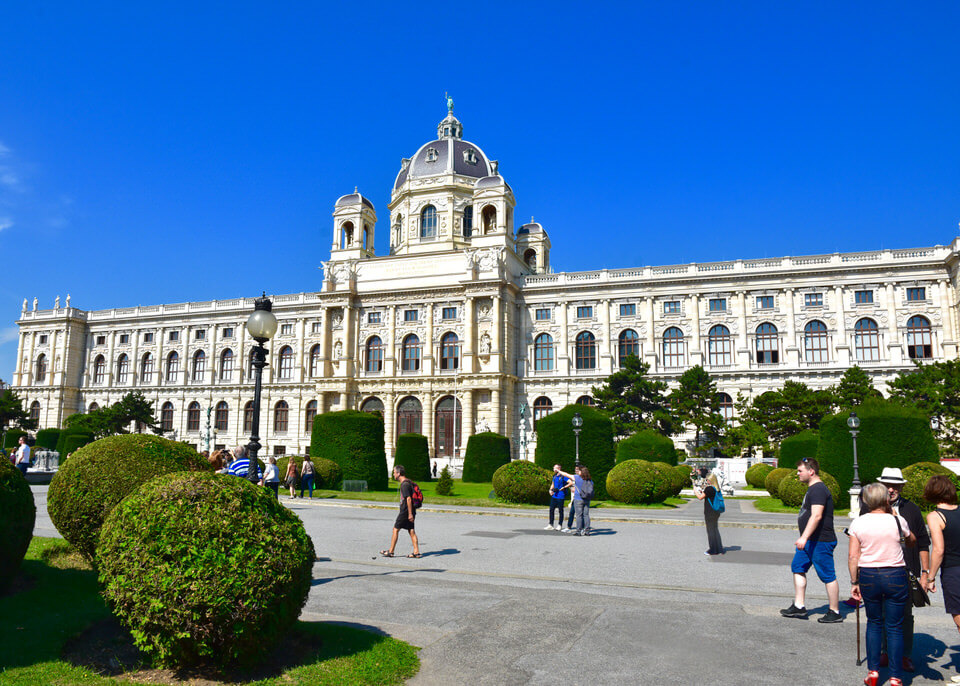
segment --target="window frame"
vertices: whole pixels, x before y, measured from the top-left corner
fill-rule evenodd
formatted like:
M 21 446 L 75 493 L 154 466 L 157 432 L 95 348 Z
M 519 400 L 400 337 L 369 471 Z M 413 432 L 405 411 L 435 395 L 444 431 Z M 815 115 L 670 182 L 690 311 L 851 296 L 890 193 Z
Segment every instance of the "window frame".
M 621 303 L 619 306 L 619 317 L 636 317 L 636 303 Z
M 708 311 L 712 313 L 719 312 L 727 312 L 727 298 L 723 297 L 724 298 L 713 298 L 709 299 L 708 304 Z
M 550 372 L 554 371 L 554 341 L 552 335 L 544 332 L 536 336 L 534 340 L 534 372 Z
M 733 349 L 731 332 L 727 326 L 719 324 L 709 328 L 707 339 L 708 365 L 712 367 L 729 366 L 733 365 Z
M 683 332 L 679 327 L 672 326 L 663 331 L 661 338 L 661 347 L 663 364 L 665 368 L 683 368 L 685 360 L 685 336 Z M 672 333 L 677 332 L 679 336 Z
M 668 300 L 663 302 L 663 315 L 681 314 L 681 310 L 682 308 L 680 300 Z
M 578 371 L 590 371 L 597 369 L 597 343 L 595 335 L 589 331 L 582 331 L 575 337 L 575 369 Z
M 858 362 L 880 362 L 880 341 L 879 326 L 876 321 L 869 317 L 863 317 L 858 319 L 854 326 L 854 344 L 855 360 Z
M 618 366 L 622 368 L 625 358 L 632 354 L 639 358 L 640 354 L 640 338 L 638 332 L 631 328 L 627 328 L 620 332 L 617 340 L 618 360 Z
M 589 319 L 593 317 L 593 306 L 577 306 L 576 311 L 576 319 Z
M 854 290 L 854 304 L 857 305 L 874 304 L 875 300 L 874 297 L 874 291 L 871 289 Z
M 929 319 L 922 315 L 914 315 L 908 319 L 906 329 L 906 338 L 908 355 L 909 359 L 916 360 L 928 360 L 933 358 L 932 331 L 932 326 Z
M 829 348 L 829 333 L 827 325 L 823 322 L 819 320 L 812 320 L 805 325 L 803 331 L 804 339 L 804 360 L 809 363 L 825 363 L 830 361 Z
M 758 365 L 774 365 L 779 364 L 779 330 L 772 322 L 763 322 L 756 327 L 754 332 L 756 361 Z
M 421 371 L 422 344 L 418 335 L 410 333 L 401 340 L 401 373 L 415 373 Z

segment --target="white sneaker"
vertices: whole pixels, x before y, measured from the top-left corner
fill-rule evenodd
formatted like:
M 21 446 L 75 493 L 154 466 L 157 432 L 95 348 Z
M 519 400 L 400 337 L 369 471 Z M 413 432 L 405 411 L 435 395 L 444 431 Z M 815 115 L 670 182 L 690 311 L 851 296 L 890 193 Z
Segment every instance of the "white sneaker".
M 561 531 L 561 526 L 559 524 L 552 527 L 557 531 Z
M 543 530 L 553 530 L 554 528 L 554 526 L 549 524 L 543 528 L 545 529 Z
M 561 532 L 566 533 L 570 532 L 571 531 L 569 528 L 565 527 L 561 529 Z

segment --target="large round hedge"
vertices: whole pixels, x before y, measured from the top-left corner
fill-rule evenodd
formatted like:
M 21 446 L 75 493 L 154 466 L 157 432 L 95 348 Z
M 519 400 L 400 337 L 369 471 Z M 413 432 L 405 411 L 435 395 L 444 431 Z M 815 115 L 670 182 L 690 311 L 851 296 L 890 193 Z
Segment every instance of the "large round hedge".
M 646 504 L 662 502 L 673 493 L 677 473 L 669 464 L 632 459 L 617 463 L 607 476 L 607 490 L 611 498 L 620 502 L 632 504 Z
M 69 461 L 63 464 L 53 478 L 48 491 L 48 511 L 54 524 L 63 537 L 88 559 L 94 560 L 101 527 L 105 518 L 122 499 L 156 476 L 181 471 L 210 471 L 210 465 L 200 454 L 185 444 L 146 434 L 127 434 L 106 437 L 77 450 Z
M 98 549 L 99 577 L 104 596 L 116 616 L 130 630 L 138 647 L 164 667 L 212 666 L 225 667 L 256 662 L 273 649 L 297 619 L 309 593 L 315 551 L 300 519 L 265 490 L 244 479 L 209 473 L 175 473 L 156 478 L 120 503 L 105 520 Z
M 881 400 L 872 400 L 859 405 L 856 410 L 861 422 L 857 440 L 858 464 L 861 483 L 869 483 L 877 480 L 884 467 L 898 467 L 902 469 L 914 463 L 939 461 L 938 449 L 929 424 L 929 419 L 916 409 Z M 853 458 L 852 440 L 847 423 L 850 413 L 841 413 L 823 418 L 820 427 L 820 438 L 817 456 L 821 468 L 836 477 L 842 489 L 846 491 L 851 487 Z
M 0 592 L 6 587 L 14 576 L 24 556 L 32 538 L 36 515 L 36 508 L 30 486 L 19 470 L 5 458 L 0 458 L 0 512 L 4 513 L 0 519 Z
M 469 437 L 467 444 L 463 468 L 462 482 L 482 483 L 491 481 L 494 473 L 498 468 L 511 461 L 509 438 L 493 432 L 483 432 Z
M 508 502 L 534 504 L 549 505 L 550 498 L 549 491 L 553 475 L 552 471 L 545 470 L 533 463 L 525 460 L 517 460 L 502 466 L 495 471 L 492 478 L 493 489 L 498 497 Z
M 404 465 L 406 476 L 416 482 L 431 481 L 431 469 L 427 436 L 416 433 L 400 434 L 397 438 L 396 451 L 394 464 Z
M 816 457 L 819 443 L 819 431 L 808 429 L 783 439 L 780 444 L 777 466 L 781 468 L 796 469 L 797 464 L 802 458 Z
M 684 464 L 679 464 L 674 467 L 675 471 L 682 475 L 684 485 L 683 488 L 692 488 L 692 482 L 689 476 L 695 471 L 692 466 Z
M 314 418 L 310 450 L 311 457 L 320 457 L 334 461 L 341 467 L 344 480 L 366 480 L 370 490 L 386 490 L 388 482 L 387 464 L 384 443 L 384 426 L 382 418 L 376 414 L 351 410 L 322 413 Z
M 808 485 L 800 481 L 795 471 L 781 480 L 778 489 L 778 496 L 784 505 L 798 507 L 802 504 Z M 819 474 L 821 480 L 825 483 L 833 497 L 835 509 L 845 509 L 850 503 L 847 499 L 841 500 L 841 492 L 837 480 L 822 469 Z
M 656 431 L 652 430 L 644 430 L 636 433 L 618 442 L 616 446 L 616 463 L 627 460 L 636 459 L 654 462 L 661 462 L 673 465 L 677 465 L 677 452 L 672 440 Z
M 773 467 L 764 463 L 758 463 L 753 465 L 746 470 L 745 477 L 747 484 L 756 488 L 765 488 L 765 480 L 768 474 L 773 471 Z
M 764 487 L 772 497 L 777 498 L 781 481 L 795 471 L 795 469 L 780 468 L 776 468 L 767 475 L 764 481 Z
M 923 499 L 923 490 L 930 478 L 935 475 L 944 475 L 949 476 L 956 486 L 960 489 L 960 477 L 948 468 L 936 463 L 926 462 L 921 462 L 910 465 L 902 470 L 903 475 L 907 482 L 902 488 L 901 496 L 915 503 L 925 512 L 934 509 L 935 505 Z
M 579 413 L 584 421 L 579 439 L 579 454 L 581 463 L 588 468 L 595 485 L 595 498 L 602 499 L 606 496 L 605 490 L 606 476 L 614 464 L 613 424 L 605 413 L 591 406 L 579 405 L 569 405 L 564 408 L 538 420 L 536 427 L 537 438 L 535 460 L 537 465 L 552 472 L 554 464 L 559 463 L 565 472 L 574 473 L 576 445 L 571 423 L 574 413 Z

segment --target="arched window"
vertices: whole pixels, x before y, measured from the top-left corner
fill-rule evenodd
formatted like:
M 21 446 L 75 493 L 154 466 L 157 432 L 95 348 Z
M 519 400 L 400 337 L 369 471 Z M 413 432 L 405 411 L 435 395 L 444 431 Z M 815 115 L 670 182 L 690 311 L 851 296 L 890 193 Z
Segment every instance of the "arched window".
M 918 315 L 910 318 L 907 323 L 907 342 L 908 354 L 911 359 L 928 359 L 932 357 L 932 339 L 931 326 L 929 320 L 923 316 Z
M 403 215 L 398 213 L 396 221 L 394 225 L 394 237 L 393 246 L 390 247 L 399 246 L 403 241 Z
M 684 358 L 684 336 L 682 330 L 676 327 L 670 327 L 663 333 L 663 362 L 665 367 L 682 367 Z
M 276 403 L 274 411 L 274 433 L 284 433 L 288 430 L 289 406 L 286 401 L 281 400 Z
M 187 414 L 187 431 L 199 431 L 201 408 L 199 402 L 193 401 L 188 405 Z
M 120 355 L 117 361 L 117 383 L 122 384 L 127 384 L 129 377 L 129 357 L 126 353 Z
M 176 382 L 179 374 L 179 354 L 174 351 L 167 356 L 167 368 L 165 381 L 169 382 Z
M 30 406 L 29 413 L 30 420 L 36 428 L 39 426 L 41 409 L 40 401 L 33 401 Z
M 459 368 L 459 340 L 457 335 L 451 332 L 444 335 L 441 340 L 441 370 L 454 370 Z
M 174 411 L 174 405 L 170 402 L 166 402 L 161 406 L 160 419 L 160 426 L 161 430 L 166 432 L 173 431 Z
M 255 362 L 256 355 L 254 350 L 251 350 L 248 359 L 247 381 L 250 381 L 254 379 L 255 373 L 254 360 Z
M 586 331 L 578 334 L 575 340 L 575 365 L 577 370 L 587 370 L 596 368 L 596 340 L 592 333 Z
M 720 325 L 716 325 L 711 328 L 708 333 L 708 364 L 712 366 L 726 366 L 732 364 L 732 348 L 730 332 L 726 326 Z
M 279 352 L 279 359 L 278 378 L 281 380 L 289 380 L 293 379 L 294 356 L 293 349 L 289 346 L 283 346 Z
M 483 233 L 486 234 L 493 233 L 497 227 L 497 212 L 495 207 L 491 205 L 488 205 L 483 208 L 482 213 Z
M 244 407 L 243 432 L 248 435 L 252 430 L 253 420 L 253 401 L 247 401 Z
M 95 402 L 91 402 L 88 407 L 87 412 L 89 414 L 94 412 L 98 410 L 99 409 L 99 405 Z
M 312 431 L 313 421 L 317 415 L 318 409 L 318 403 L 315 399 L 307 403 L 304 416 L 304 433 L 309 435 Z
M 438 457 L 456 456 L 459 446 L 463 443 L 462 416 L 462 409 L 460 401 L 452 396 L 445 396 L 437 403 L 435 413 L 435 441 L 436 453 Z
M 377 396 L 372 396 L 363 401 L 360 408 L 361 412 L 374 413 L 378 413 L 383 418 L 384 407 L 383 403 Z
M 535 371 L 552 371 L 554 368 L 554 352 L 553 339 L 550 334 L 544 333 L 537 336 L 534 341 L 534 353 Z
M 808 362 L 829 362 L 827 326 L 822 322 L 818 320 L 814 320 L 805 325 L 804 330 L 804 338 L 805 360 Z
M 437 215 L 435 207 L 431 205 L 427 205 L 421 212 L 420 219 L 420 235 L 421 239 L 432 238 L 436 237 L 437 221 Z
M 626 329 L 618 336 L 618 357 L 619 365 L 623 366 L 625 360 L 629 355 L 633 355 L 639 357 L 640 349 L 639 336 L 635 330 L 631 329 Z
M 534 401 L 533 408 L 533 427 L 535 432 L 538 421 L 549 414 L 553 407 L 552 402 L 547 396 L 541 396 Z
M 421 346 L 419 337 L 414 334 L 410 334 L 403 339 L 401 349 L 402 371 L 407 372 L 420 371 Z
M 309 354 L 310 376 L 314 378 L 321 376 L 321 348 L 318 343 L 311 348 Z
M 38 384 L 42 384 L 46 381 L 47 367 L 47 362 L 45 354 L 41 354 L 37 357 L 36 364 L 36 371 L 34 383 Z
M 353 242 L 354 226 L 352 222 L 347 221 L 342 224 L 341 229 L 341 249 L 346 249 L 350 247 Z
M 206 353 L 202 350 L 197 350 L 193 357 L 191 378 L 193 382 L 198 382 L 203 381 L 206 367 Z
M 779 362 L 778 338 L 778 330 L 773 324 L 767 323 L 763 323 L 756 328 L 756 342 L 757 362 L 760 364 L 775 364 Z
M 531 248 L 524 251 L 523 259 L 529 269 L 535 271 L 537 264 L 536 260 L 537 258 L 536 251 Z
M 214 428 L 220 431 L 227 431 L 229 422 L 229 404 L 225 401 L 219 401 L 215 407 Z
M 154 371 L 154 359 L 153 354 L 148 352 L 149 353 L 144 354 L 141 360 L 140 378 L 141 382 L 147 384 L 152 383 L 152 379 Z
M 365 359 L 365 371 L 369 373 L 380 373 L 383 369 L 384 348 L 380 336 L 373 336 L 366 342 Z
M 397 414 L 397 428 L 398 434 L 413 433 L 421 433 L 422 421 L 422 406 L 419 400 L 411 395 L 402 400 L 398 405 Z
M 587 395 L 584 395 L 577 398 L 576 403 L 577 405 L 588 406 L 592 407 L 595 406 L 595 402 L 593 398 Z
M 225 381 L 231 379 L 234 369 L 234 352 L 228 348 L 223 350 L 220 356 L 220 380 Z
M 471 237 L 473 228 L 473 206 L 470 205 L 464 208 L 463 225 L 463 237 Z
M 879 334 L 878 327 L 875 321 L 869 318 L 862 318 L 856 322 L 854 329 L 854 343 L 855 357 L 857 361 L 879 361 L 880 357 Z
M 717 397 L 720 413 L 726 422 L 733 419 L 734 413 L 734 409 L 733 400 L 730 395 L 724 392 L 717 393 Z
M 363 224 L 362 247 L 365 250 L 369 249 L 370 245 L 369 244 L 370 232 L 369 227 L 366 223 Z
M 101 385 L 105 382 L 106 366 L 105 360 L 102 355 L 98 355 L 94 362 L 93 375 L 93 383 L 96 385 Z

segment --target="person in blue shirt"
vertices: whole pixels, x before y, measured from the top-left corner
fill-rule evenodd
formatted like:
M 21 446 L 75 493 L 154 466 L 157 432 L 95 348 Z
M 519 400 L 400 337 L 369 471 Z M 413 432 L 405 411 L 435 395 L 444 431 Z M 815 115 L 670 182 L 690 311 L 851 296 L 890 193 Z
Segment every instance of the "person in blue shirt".
M 228 470 L 229 474 L 243 478 L 248 478 L 248 474 L 250 467 L 250 461 L 245 446 L 239 446 L 234 452 L 235 459 L 230 464 Z M 257 468 L 258 481 L 262 481 L 262 472 L 258 459 Z
M 566 492 L 572 485 L 572 481 L 568 478 L 560 473 L 561 466 L 558 464 L 554 464 L 554 475 L 550 491 L 551 498 L 549 514 L 549 523 L 544 530 L 555 530 L 560 531 L 564 520 L 564 508 L 566 496 Z M 554 513 L 556 509 L 559 513 L 559 517 L 556 524 L 554 524 Z

